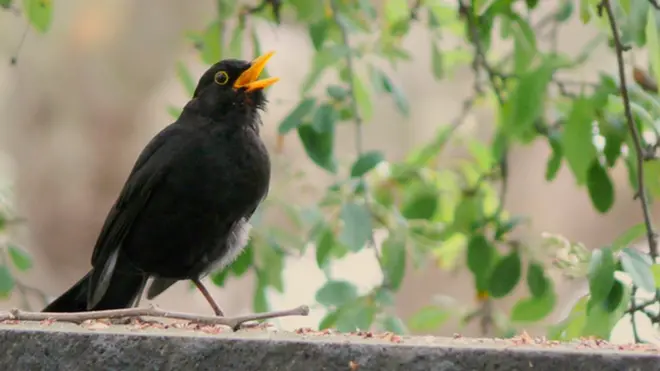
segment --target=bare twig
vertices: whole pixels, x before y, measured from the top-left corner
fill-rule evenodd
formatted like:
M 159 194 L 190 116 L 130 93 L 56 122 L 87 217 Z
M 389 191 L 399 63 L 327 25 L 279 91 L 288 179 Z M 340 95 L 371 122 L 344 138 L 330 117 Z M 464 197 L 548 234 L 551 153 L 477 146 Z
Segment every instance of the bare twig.
M 330 6 L 334 22 L 338 25 L 342 38 L 342 42 L 349 50 L 345 57 L 346 63 L 347 75 L 349 82 L 348 92 L 350 96 L 350 106 L 353 113 L 355 136 L 355 145 L 358 158 L 363 154 L 363 120 L 358 107 L 355 91 L 355 78 L 354 80 L 355 70 L 353 56 L 350 50 L 350 42 L 346 26 L 340 18 L 339 13 L 337 0 L 330 0 Z M 383 268 L 383 262 L 377 247 L 376 246 L 372 228 L 369 242 L 373 250 L 380 267 Z M 370 190 L 362 174 L 360 180 L 365 196 L 365 205 L 369 209 Z M 370 214 L 373 214 L 370 209 Z
M 288 310 L 276 311 L 232 317 L 203 316 L 189 313 L 169 311 L 161 309 L 153 305 L 146 308 L 133 308 L 110 310 L 64 313 L 33 312 L 25 311 L 18 309 L 13 309 L 8 312 L 0 312 L 0 321 L 14 320 L 25 321 L 36 321 L 51 320 L 64 322 L 79 323 L 90 320 L 146 317 L 153 317 L 185 320 L 197 323 L 224 325 L 236 330 L 244 323 L 252 321 L 264 320 L 289 316 L 307 316 L 309 313 L 309 307 L 305 305 Z
M 651 217 L 647 193 L 644 184 L 645 177 L 644 172 L 645 151 L 642 145 L 640 135 L 634 121 L 630 104 L 630 100 L 626 82 L 625 67 L 623 57 L 623 53 L 627 48 L 622 44 L 612 6 L 609 0 L 602 0 L 598 6 L 599 15 L 604 10 L 608 18 L 614 42 L 615 51 L 617 57 L 618 71 L 620 82 L 619 86 L 624 108 L 627 125 L 631 132 L 636 154 L 637 182 L 639 188 L 637 192 L 639 197 L 643 213 L 649 247 L 649 254 L 654 262 L 658 256 L 657 247 L 657 235 L 654 229 Z

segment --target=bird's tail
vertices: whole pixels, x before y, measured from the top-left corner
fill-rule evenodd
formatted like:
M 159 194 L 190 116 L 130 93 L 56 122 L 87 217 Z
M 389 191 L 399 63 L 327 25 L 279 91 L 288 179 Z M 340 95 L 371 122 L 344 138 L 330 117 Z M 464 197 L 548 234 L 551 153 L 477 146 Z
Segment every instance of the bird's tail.
M 42 312 L 79 312 L 93 310 L 104 310 L 128 308 L 133 306 L 145 287 L 146 281 L 146 277 L 139 274 L 123 274 L 119 271 L 115 271 L 106 290 L 101 299 L 93 308 L 88 308 L 88 292 L 90 288 L 90 283 L 93 269 L 64 293 L 44 308 Z

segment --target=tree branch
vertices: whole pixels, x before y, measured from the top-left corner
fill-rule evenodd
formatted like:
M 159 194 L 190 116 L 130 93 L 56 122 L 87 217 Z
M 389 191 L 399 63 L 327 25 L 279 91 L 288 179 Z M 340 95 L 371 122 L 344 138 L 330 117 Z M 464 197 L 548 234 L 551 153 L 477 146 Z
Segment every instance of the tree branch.
M 89 320 L 146 317 L 154 317 L 184 320 L 198 323 L 222 325 L 230 327 L 235 331 L 243 324 L 247 322 L 292 316 L 307 316 L 309 313 L 309 307 L 305 305 L 288 310 L 276 311 L 232 317 L 222 317 L 197 315 L 189 313 L 168 311 L 164 310 L 153 305 L 146 308 L 133 308 L 110 310 L 64 313 L 33 312 L 17 309 L 13 309 L 8 312 L 0 312 L 0 321 L 16 320 L 23 321 L 36 321 L 51 320 L 64 322 L 79 323 Z
M 641 137 L 634 120 L 631 108 L 629 95 L 627 87 L 623 54 L 627 47 L 622 44 L 612 6 L 609 0 L 602 0 L 598 6 L 599 15 L 602 16 L 603 9 L 607 15 L 612 33 L 617 60 L 619 78 L 620 80 L 620 91 L 623 102 L 627 125 L 631 133 L 634 144 L 636 156 L 638 190 L 637 193 L 639 197 L 643 213 L 649 247 L 649 253 L 654 263 L 658 256 L 657 247 L 657 235 L 653 227 L 647 193 L 644 184 L 644 173 L 645 151 L 641 142 Z
M 348 92 L 351 98 L 350 107 L 353 114 L 355 134 L 355 145 L 358 158 L 363 154 L 363 119 L 360 113 L 355 92 L 355 69 L 353 57 L 350 47 L 350 42 L 346 26 L 338 16 L 339 12 L 337 0 L 330 0 L 330 6 L 333 20 L 339 28 L 343 44 L 349 49 L 345 59 L 346 63 L 347 77 L 349 81 Z M 381 256 L 376 245 L 372 227 L 369 242 L 373 249 L 381 270 L 384 268 Z M 365 204 L 372 216 L 373 214 L 369 208 L 370 191 L 363 174 L 360 178 L 360 182 L 365 194 Z

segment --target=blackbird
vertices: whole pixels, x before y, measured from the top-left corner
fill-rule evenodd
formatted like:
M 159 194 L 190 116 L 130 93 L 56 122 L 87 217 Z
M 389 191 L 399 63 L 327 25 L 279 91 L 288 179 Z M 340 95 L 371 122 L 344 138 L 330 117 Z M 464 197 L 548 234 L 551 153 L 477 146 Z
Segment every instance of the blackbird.
M 141 153 L 115 203 L 109 212 L 96 243 L 91 259 L 92 269 L 67 291 L 44 308 L 43 312 L 73 312 L 129 308 L 137 304 L 149 278 L 154 278 L 146 296 L 152 299 L 180 280 L 192 280 L 208 301 L 217 315 L 224 315 L 199 279 L 217 268 L 225 268 L 241 253 L 247 242 L 250 218 L 269 191 L 271 165 L 268 153 L 259 135 L 260 115 L 267 103 L 263 90 L 280 80 L 275 77 L 258 79 L 273 51 L 250 61 L 227 59 L 216 63 L 202 75 L 191 99 L 184 108 L 179 118 L 156 135 Z

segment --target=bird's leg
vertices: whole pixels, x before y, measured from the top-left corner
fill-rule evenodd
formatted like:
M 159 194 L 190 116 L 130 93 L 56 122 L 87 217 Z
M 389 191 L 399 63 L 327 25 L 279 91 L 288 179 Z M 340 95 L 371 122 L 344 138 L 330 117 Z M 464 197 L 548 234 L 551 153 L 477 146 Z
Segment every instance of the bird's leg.
M 209 292 L 199 279 L 193 279 L 192 281 L 205 298 L 212 308 L 216 315 L 217 316 L 223 317 L 225 316 L 223 311 L 222 310 L 213 298 Z

